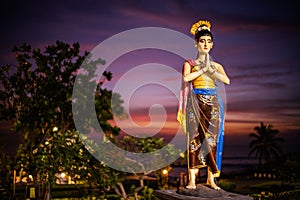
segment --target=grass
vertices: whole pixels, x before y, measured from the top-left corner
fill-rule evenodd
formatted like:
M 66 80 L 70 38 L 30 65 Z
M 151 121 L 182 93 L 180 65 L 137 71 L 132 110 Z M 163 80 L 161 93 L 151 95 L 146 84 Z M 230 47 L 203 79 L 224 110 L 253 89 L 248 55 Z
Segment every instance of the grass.
M 218 180 L 219 186 L 226 191 L 245 195 L 260 194 L 263 192 L 269 193 L 268 192 L 274 193 L 275 191 L 276 193 L 284 191 L 299 190 L 300 192 L 300 178 L 293 183 L 291 187 L 286 186 L 285 188 L 281 187 L 281 180 L 277 179 L 259 178 L 254 178 L 253 174 L 253 173 L 248 170 L 242 173 L 230 174 Z M 61 198 L 66 196 L 73 197 L 83 197 L 87 195 L 91 195 L 90 191 L 88 191 L 87 185 L 54 185 L 52 188 L 52 198 Z M 23 197 L 25 194 L 25 185 L 20 185 L 17 189 L 17 193 L 20 193 Z M 134 185 L 137 183 L 131 182 L 126 184 L 126 190 L 129 194 L 130 186 Z M 149 184 L 149 188 L 157 188 L 157 185 Z M 111 199 L 114 199 L 114 194 L 108 194 L 111 195 Z M 175 185 L 172 186 L 175 187 Z
M 237 193 L 246 195 L 255 194 L 259 194 L 262 192 L 278 192 L 284 190 L 295 190 L 300 189 L 300 180 L 298 180 L 289 186 L 282 187 L 281 182 L 280 180 L 275 180 L 271 179 L 271 180 L 266 179 L 262 179 L 246 178 L 239 177 L 237 178 L 233 178 L 227 179 L 220 181 L 220 186 L 222 187 L 221 183 L 223 182 L 227 182 L 231 183 L 228 185 L 235 185 L 235 191 L 231 191 Z

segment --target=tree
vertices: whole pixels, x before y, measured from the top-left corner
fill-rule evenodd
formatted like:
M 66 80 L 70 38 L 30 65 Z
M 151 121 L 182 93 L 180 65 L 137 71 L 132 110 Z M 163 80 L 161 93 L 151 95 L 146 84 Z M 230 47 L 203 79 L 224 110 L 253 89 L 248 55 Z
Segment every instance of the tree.
M 12 199 L 11 191 L 13 186 L 13 170 L 11 170 L 12 162 L 10 157 L 6 155 L 3 147 L 1 145 L 0 148 L 0 193 L 1 199 Z
M 249 150 L 250 148 L 249 156 L 251 156 L 254 152 L 255 154 L 255 158 L 258 158 L 259 162 L 259 165 L 261 165 L 263 159 L 265 163 L 269 162 L 272 157 L 278 157 L 282 154 L 281 143 L 285 140 L 282 138 L 276 135 L 280 132 L 276 129 L 273 129 L 273 126 L 270 124 L 265 125 L 262 121 L 260 125 L 261 126 L 256 126 L 254 129 L 256 133 L 250 133 L 248 138 L 252 139 L 249 144 Z
M 148 138 L 138 138 L 130 136 L 125 136 L 121 139 L 116 141 L 116 145 L 125 150 L 131 152 L 140 153 L 144 153 L 153 152 L 162 148 L 166 145 L 167 145 L 163 140 L 163 138 L 154 138 L 156 137 Z M 138 200 L 138 193 L 144 189 L 146 189 L 144 183 L 145 178 L 147 178 L 147 175 L 151 172 L 145 172 L 143 173 L 134 173 L 135 177 L 139 182 L 139 186 L 134 188 L 133 192 L 134 200 Z M 170 145 L 166 147 L 168 149 L 164 152 L 169 155 L 160 156 L 162 157 L 156 162 L 163 162 L 164 157 L 168 157 L 171 160 L 175 158 L 178 158 L 179 153 L 179 149 L 177 151 L 173 145 Z M 123 197 L 125 199 L 129 198 L 128 197 L 126 191 L 124 190 L 123 183 L 130 174 L 128 173 L 123 173 L 124 178 L 126 179 L 119 179 L 116 189 L 116 193 Z M 157 170 L 156 174 L 159 179 L 161 171 L 161 170 Z M 160 185 L 161 180 L 158 180 L 158 185 Z M 151 196 L 151 199 L 157 199 L 153 196 Z M 152 164 L 155 165 L 155 163 Z
M 75 78 L 80 72 L 79 68 L 84 61 L 90 64 L 90 70 L 94 72 L 98 65 L 103 65 L 106 61 L 99 59 L 95 61 L 90 61 L 88 52 L 84 52 L 81 56 L 79 43 L 74 43 L 70 45 L 61 41 L 57 41 L 55 45 L 48 45 L 43 53 L 39 48 L 33 49 L 30 45 L 24 44 L 19 47 L 14 47 L 13 51 L 16 55 L 16 65 L 5 65 L 0 67 L 0 82 L 1 86 L 0 95 L 0 120 L 5 120 L 12 121 L 14 130 L 21 133 L 24 141 L 20 146 L 17 155 L 17 164 L 16 169 L 20 170 L 24 170 L 33 176 L 36 184 L 38 180 L 48 186 L 55 182 L 57 173 L 61 170 L 66 170 L 74 176 L 77 176 L 83 179 L 93 180 L 96 185 L 105 187 L 109 184 L 103 184 L 106 180 L 104 174 L 113 172 L 92 157 L 84 148 L 76 130 L 73 119 L 72 104 L 72 95 Z M 111 104 L 112 92 L 108 90 L 101 88 L 103 82 L 111 80 L 112 76 L 110 72 L 105 71 L 103 74 L 103 79 L 97 83 L 97 89 L 94 95 L 96 104 L 95 108 L 98 121 L 106 134 L 111 136 L 119 134 L 119 128 L 111 126 L 108 122 L 113 117 L 111 109 Z M 122 114 L 122 100 L 118 99 L 119 104 L 115 105 Z M 90 79 L 91 74 L 87 76 L 87 84 L 95 80 Z M 92 173 L 99 178 L 98 180 L 90 178 Z M 121 97 L 115 94 L 116 98 Z

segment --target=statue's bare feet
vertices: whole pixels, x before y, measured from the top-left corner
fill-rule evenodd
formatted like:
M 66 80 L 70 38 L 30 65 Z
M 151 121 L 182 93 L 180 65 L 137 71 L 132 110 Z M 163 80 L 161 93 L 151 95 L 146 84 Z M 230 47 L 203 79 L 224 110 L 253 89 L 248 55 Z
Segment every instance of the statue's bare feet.
M 195 183 L 188 182 L 190 183 L 187 185 L 186 186 L 187 189 L 196 189 L 196 187 Z
M 217 190 L 221 190 L 221 188 L 214 183 L 208 183 L 206 184 L 212 188 L 212 189 Z
M 196 189 L 196 174 L 198 173 L 199 169 L 190 169 L 188 170 L 189 172 L 189 182 L 186 187 L 188 189 Z
M 209 167 L 208 171 L 207 184 L 208 185 L 213 189 L 216 190 L 220 190 L 221 188 L 216 185 L 213 174 L 210 169 Z

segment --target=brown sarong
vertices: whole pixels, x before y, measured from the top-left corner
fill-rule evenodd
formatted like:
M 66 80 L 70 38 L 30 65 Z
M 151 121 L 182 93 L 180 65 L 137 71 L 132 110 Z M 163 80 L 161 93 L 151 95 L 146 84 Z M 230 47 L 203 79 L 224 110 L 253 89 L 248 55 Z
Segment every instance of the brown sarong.
M 206 166 L 210 167 L 212 173 L 217 173 L 218 169 L 216 163 L 216 145 L 218 133 L 219 125 L 219 118 L 220 114 L 219 105 L 218 99 L 216 95 L 212 95 L 194 94 L 192 89 L 189 94 L 188 98 L 186 114 L 187 118 L 187 132 L 189 140 L 188 141 L 189 146 L 188 151 L 188 164 L 190 169 L 197 168 L 206 167 Z

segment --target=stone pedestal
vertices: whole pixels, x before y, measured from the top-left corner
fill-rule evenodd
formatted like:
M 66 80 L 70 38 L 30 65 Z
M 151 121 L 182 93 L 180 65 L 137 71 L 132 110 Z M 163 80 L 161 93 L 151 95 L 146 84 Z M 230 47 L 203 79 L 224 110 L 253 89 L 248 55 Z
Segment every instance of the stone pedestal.
M 174 190 L 158 190 L 154 191 L 154 193 L 159 199 L 164 200 L 253 200 L 253 198 L 248 196 L 227 192 L 223 190 L 215 190 L 203 185 L 198 184 L 196 189 L 186 189 L 184 188 L 178 191 Z

